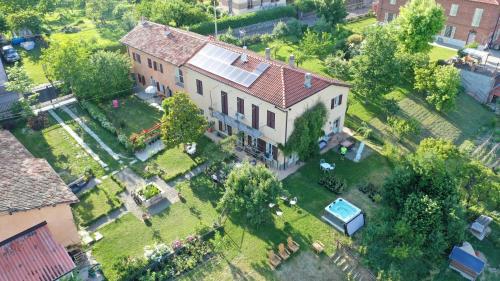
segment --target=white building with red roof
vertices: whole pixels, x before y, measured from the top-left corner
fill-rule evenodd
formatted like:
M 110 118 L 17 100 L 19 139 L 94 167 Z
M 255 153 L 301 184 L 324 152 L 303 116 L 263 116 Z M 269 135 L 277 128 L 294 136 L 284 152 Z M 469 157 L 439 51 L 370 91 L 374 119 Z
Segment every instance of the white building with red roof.
M 227 135 L 237 134 L 246 151 L 259 154 L 272 167 L 281 169 L 293 165 L 298 159 L 292 156 L 287 158 L 278 148 L 278 144 L 285 144 L 293 131 L 295 119 L 317 103 L 323 103 L 328 110 L 327 121 L 323 128 L 325 136 L 329 137 L 342 131 L 344 123 L 349 86 L 344 82 L 309 73 L 295 66 L 293 56 L 289 64 L 271 59 L 269 49 L 264 57 L 251 51 L 190 32 L 150 22 L 145 20 L 122 38 L 121 42 L 127 46 L 128 53 L 132 61 L 132 73 L 141 87 L 155 86 L 159 94 L 168 97 L 177 91 L 186 92 L 198 106 L 208 120 L 215 122 L 215 128 L 220 134 Z

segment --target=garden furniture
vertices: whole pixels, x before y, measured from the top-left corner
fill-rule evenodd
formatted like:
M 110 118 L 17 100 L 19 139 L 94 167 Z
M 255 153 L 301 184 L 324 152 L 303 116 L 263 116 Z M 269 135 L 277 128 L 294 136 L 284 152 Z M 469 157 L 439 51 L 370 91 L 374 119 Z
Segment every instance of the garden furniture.
M 273 250 L 269 250 L 268 253 L 268 258 L 269 258 L 268 262 L 271 268 L 271 269 L 275 270 L 274 269 L 281 264 L 281 258 L 277 255 L 275 254 Z
M 287 240 L 287 245 L 288 249 L 290 249 L 293 253 L 297 252 L 300 248 L 300 245 L 296 242 L 293 240 L 291 236 L 289 236 Z
M 274 203 L 269 203 L 269 208 L 271 208 L 271 209 L 275 207 L 277 205 Z
M 194 155 L 196 152 L 196 146 L 197 144 L 193 142 L 193 143 L 187 145 L 186 149 L 186 153 L 190 155 Z
M 325 247 L 323 243 L 317 240 L 312 243 L 312 246 L 316 253 L 319 254 L 323 252 L 324 251 L 324 247 Z
M 276 213 L 277 216 L 280 217 L 284 214 L 283 213 L 281 210 L 277 210 Z
M 298 200 L 297 201 L 297 197 L 292 198 L 289 202 L 289 203 L 291 206 L 295 206 L 296 205 Z
M 325 163 L 321 163 L 320 166 L 321 170 L 326 171 L 330 171 L 335 169 L 335 164 L 326 163 L 325 161 Z
M 279 253 L 280 257 L 284 260 L 286 260 L 290 257 L 290 253 L 285 247 L 283 243 L 280 243 L 278 247 L 279 251 Z

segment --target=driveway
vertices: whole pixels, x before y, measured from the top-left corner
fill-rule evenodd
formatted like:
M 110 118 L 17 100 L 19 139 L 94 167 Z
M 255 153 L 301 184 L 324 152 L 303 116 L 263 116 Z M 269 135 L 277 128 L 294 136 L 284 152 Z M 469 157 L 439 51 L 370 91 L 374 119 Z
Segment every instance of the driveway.
M 4 85 L 7 81 L 7 76 L 5 71 L 4 68 L 2 60 L 0 58 L 0 119 L 7 117 L 11 114 L 10 109 L 13 104 L 18 101 L 19 97 L 16 93 L 8 92 L 6 90 L 4 86 Z

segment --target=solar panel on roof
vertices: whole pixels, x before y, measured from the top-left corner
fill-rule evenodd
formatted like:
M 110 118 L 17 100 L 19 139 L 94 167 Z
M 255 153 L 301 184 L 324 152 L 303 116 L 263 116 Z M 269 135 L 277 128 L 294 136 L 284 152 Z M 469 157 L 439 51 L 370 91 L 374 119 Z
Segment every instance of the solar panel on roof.
M 255 71 L 251 72 L 232 65 L 232 64 L 240 55 L 240 54 L 224 48 L 210 44 L 208 44 L 200 50 L 189 62 L 191 64 L 204 70 L 229 80 L 244 86 L 249 87 L 270 65 L 262 62 L 257 67 Z

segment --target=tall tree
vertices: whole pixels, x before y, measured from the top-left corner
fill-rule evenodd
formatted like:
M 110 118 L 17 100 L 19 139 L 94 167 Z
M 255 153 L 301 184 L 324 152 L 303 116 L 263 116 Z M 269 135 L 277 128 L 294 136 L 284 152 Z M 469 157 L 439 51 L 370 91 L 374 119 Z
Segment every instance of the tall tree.
M 344 0 L 315 0 L 316 9 L 318 16 L 323 17 L 332 27 L 339 23 L 343 22 L 347 16 L 347 12 L 345 7 Z
M 389 30 L 385 27 L 377 26 L 368 30 L 360 51 L 361 54 L 355 57 L 351 61 L 351 74 L 354 94 L 373 100 L 377 100 L 383 95 L 389 92 L 399 81 L 398 69 L 399 67 L 395 54 L 397 50 L 396 40 L 391 35 Z
M 7 69 L 7 74 L 9 78 L 9 81 L 5 83 L 5 87 L 7 91 L 11 91 L 20 94 L 26 94 L 32 92 L 33 81 L 29 75 L 28 75 L 23 66 L 16 62 L 16 64 L 12 67 Z
M 87 0 L 86 3 L 86 10 L 85 10 L 88 17 L 92 18 L 92 20 L 96 22 L 99 21 L 103 23 L 108 19 L 112 18 L 113 11 L 117 3 L 115 0 Z
M 167 99 L 165 99 L 162 105 L 165 111 L 165 113 L 162 118 L 162 123 L 161 127 L 162 131 L 162 138 L 167 148 L 172 148 L 179 145 L 196 141 L 202 136 L 207 126 L 207 122 L 197 106 L 190 99 L 187 94 L 179 92 Z
M 399 40 L 404 48 L 410 53 L 421 52 L 428 52 L 431 47 L 429 43 L 433 41 L 433 36 L 440 32 L 443 28 L 446 20 L 443 8 L 434 1 L 436 0 L 410 0 L 405 6 L 401 7 L 399 15 L 394 23 L 398 26 L 396 30 L 398 40 Z
M 285 194 L 281 183 L 272 172 L 260 164 L 255 166 L 251 165 L 247 162 L 240 167 L 234 168 L 229 174 L 225 183 L 225 192 L 218 205 L 218 209 L 224 213 L 228 213 L 237 215 L 244 216 L 250 224 L 256 225 L 268 221 L 272 220 L 272 214 L 268 207 L 269 202 L 277 202 L 279 196 Z
M 308 55 L 312 57 L 318 57 L 322 58 L 330 54 L 333 50 L 334 44 L 334 40 L 332 34 L 326 32 L 318 33 L 308 29 L 304 34 L 299 46 L 301 51 Z
M 143 15 L 149 16 L 151 20 L 164 24 L 174 25 L 178 27 L 198 23 L 209 19 L 209 15 L 201 7 L 190 1 L 176 0 L 154 0 L 153 2 L 144 4 L 144 7 L 140 8 L 140 11 L 146 13 Z
M 461 87 L 461 80 L 459 70 L 452 66 L 440 66 L 434 63 L 432 63 L 424 67 L 415 69 L 415 83 L 414 88 L 424 93 L 426 101 L 434 106 L 439 111 L 448 111 L 454 108 L 456 99 Z
M 23 29 L 27 29 L 31 30 L 34 34 L 38 34 L 41 30 L 42 21 L 43 21 L 41 14 L 35 10 L 28 9 L 26 10 L 22 10 L 12 13 L 7 16 L 7 23 L 10 29 L 16 32 Z
M 42 64 L 45 65 L 46 73 L 50 80 L 55 81 L 60 81 L 64 82 L 63 87 L 64 90 L 77 92 L 86 91 L 90 91 L 91 85 L 87 81 L 88 73 L 86 73 L 85 69 L 88 65 L 88 60 L 90 56 L 90 50 L 87 44 L 83 41 L 76 41 L 53 42 L 49 48 L 43 50 L 42 55 Z

